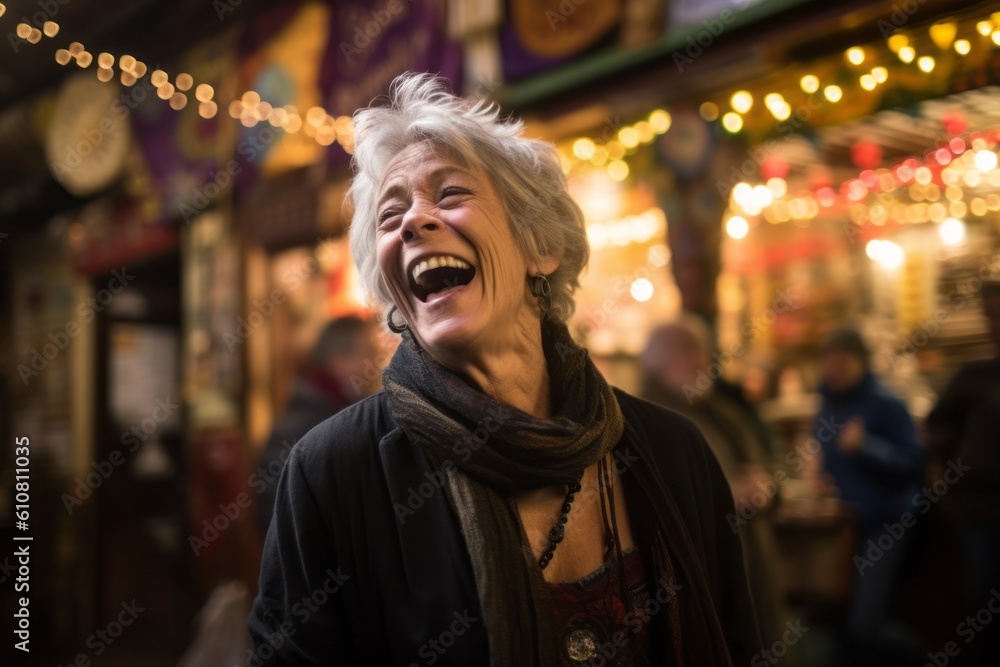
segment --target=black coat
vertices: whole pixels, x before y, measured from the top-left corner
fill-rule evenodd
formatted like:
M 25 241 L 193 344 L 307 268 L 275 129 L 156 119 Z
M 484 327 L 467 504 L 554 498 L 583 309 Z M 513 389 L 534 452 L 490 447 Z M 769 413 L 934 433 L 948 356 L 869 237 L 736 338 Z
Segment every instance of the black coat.
M 247 665 L 427 665 L 488 666 L 487 633 L 481 617 L 471 562 L 458 523 L 441 484 L 419 447 L 413 446 L 391 415 L 382 391 L 323 422 L 296 444 L 279 481 L 274 517 L 265 542 L 259 593 L 248 620 L 254 647 Z M 735 665 L 747 665 L 760 647 L 739 541 L 725 519 L 734 510 L 729 486 L 699 431 L 684 416 L 616 390 L 621 409 L 638 435 L 638 444 L 623 440 L 615 450 L 620 467 L 643 466 L 645 477 L 663 485 L 676 505 L 706 580 Z M 646 505 L 633 475 L 622 473 L 631 521 L 640 540 Z M 667 535 L 668 547 L 683 536 Z

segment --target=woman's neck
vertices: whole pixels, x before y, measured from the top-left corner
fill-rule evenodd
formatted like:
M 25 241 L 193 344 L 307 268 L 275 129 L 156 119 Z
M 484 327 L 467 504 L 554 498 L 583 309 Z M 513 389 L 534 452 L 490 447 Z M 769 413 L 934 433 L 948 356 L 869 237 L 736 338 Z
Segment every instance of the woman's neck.
M 548 418 L 551 414 L 549 373 L 542 342 L 541 325 L 536 316 L 529 320 L 518 322 L 504 339 L 472 346 L 462 351 L 447 355 L 431 354 L 438 362 L 460 375 L 469 385 L 496 401 L 513 407 L 539 418 Z

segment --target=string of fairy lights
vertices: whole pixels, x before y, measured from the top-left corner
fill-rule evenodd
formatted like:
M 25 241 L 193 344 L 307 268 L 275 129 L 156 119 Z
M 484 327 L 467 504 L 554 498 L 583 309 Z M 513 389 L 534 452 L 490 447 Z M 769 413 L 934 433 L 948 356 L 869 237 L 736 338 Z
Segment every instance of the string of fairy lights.
M 108 52 L 98 53 L 96 57 L 81 42 L 73 41 L 64 48 L 58 48 L 54 55 L 56 63 L 63 66 L 74 64 L 81 69 L 87 69 L 96 63 L 96 77 L 103 82 L 111 82 L 117 75 L 122 86 L 131 87 L 148 75 L 150 84 L 155 88 L 157 97 L 167 102 L 172 109 L 179 111 L 187 107 L 193 94 L 199 115 L 206 119 L 214 119 L 220 110 L 214 87 L 207 83 L 196 84 L 191 74 L 181 71 L 171 78 L 169 73 L 161 69 L 150 70 L 146 63 L 129 54 L 114 55 Z M 289 134 L 303 134 L 322 146 L 330 146 L 337 142 L 347 153 L 353 152 L 353 124 L 349 115 L 334 116 L 321 106 L 314 106 L 302 113 L 293 105 L 274 105 L 262 99 L 258 91 L 248 90 L 225 106 L 229 115 L 249 128 L 264 122 Z M 39 28 L 25 22 L 18 22 L 15 34 L 32 45 L 38 45 L 45 38 L 54 39 L 60 34 L 60 25 L 49 19 Z M 7 7 L 0 2 L 0 17 L 4 17 Z
M 855 82 L 857 90 L 849 90 L 843 76 L 828 77 L 835 80 L 824 81 L 815 71 L 804 68 L 796 77 L 781 76 L 781 81 L 791 79 L 794 83 L 756 95 L 745 89 L 734 90 L 721 98 L 706 100 L 697 105 L 699 116 L 708 122 L 718 122 L 725 131 L 734 135 L 744 131 L 750 115 L 765 110 L 774 126 L 789 120 L 794 112 L 793 102 L 802 105 L 811 96 L 819 96 L 824 104 L 836 105 L 854 94 L 870 93 L 888 82 L 893 58 L 923 74 L 931 74 L 950 51 L 961 59 L 979 50 L 994 49 L 1000 45 L 1000 11 L 965 22 L 951 19 L 905 30 L 901 28 L 888 35 L 885 41 L 849 47 L 842 56 L 848 71 L 847 78 Z M 622 127 L 609 140 L 597 141 L 586 135 L 560 142 L 558 149 L 565 173 L 602 167 L 611 179 L 623 182 L 630 174 L 628 160 L 641 146 L 651 144 L 657 136 L 670 130 L 673 119 L 668 109 L 659 108 L 635 122 Z M 822 63 L 817 60 L 810 69 L 819 70 Z
M 1000 47 L 1000 11 L 971 21 L 946 20 L 908 30 L 899 29 L 887 36 L 884 43 L 853 46 L 845 51 L 844 58 L 860 92 L 871 92 L 888 81 L 890 73 L 884 62 L 888 54 L 926 74 L 933 72 L 943 51 L 952 51 L 960 57 L 968 56 L 977 50 Z M 214 118 L 221 108 L 214 89 L 209 83 L 198 83 L 185 71 L 172 76 L 163 69 L 149 70 L 146 63 L 129 54 L 98 53 L 96 57 L 80 42 L 74 41 L 55 51 L 55 61 L 62 66 L 76 65 L 86 70 L 96 63 L 96 77 L 103 82 L 111 82 L 117 76 L 123 86 L 131 87 L 147 75 L 158 96 L 177 112 L 187 107 L 193 94 L 199 115 L 206 119 Z M 620 128 L 611 139 L 601 142 L 584 135 L 561 143 L 558 148 L 564 170 L 604 168 L 612 180 L 623 181 L 631 174 L 628 158 L 672 128 L 672 118 L 668 109 L 659 108 L 635 122 Z M 332 114 L 321 106 L 314 106 L 303 112 L 291 104 L 279 106 L 262 99 L 258 92 L 250 89 L 224 106 L 230 116 L 248 128 L 264 122 L 289 134 L 303 134 L 322 146 L 338 144 L 349 153 L 353 151 L 353 124 L 350 116 Z M 815 73 L 806 71 L 799 76 L 796 87 L 771 91 L 758 96 L 775 124 L 785 121 L 793 114 L 792 102 L 803 96 L 819 95 L 830 104 L 838 104 L 846 95 L 842 81 L 824 81 Z M 761 108 L 752 92 L 740 89 L 732 92 L 722 99 L 703 101 L 697 108 L 704 121 L 718 122 L 725 131 L 735 135 L 743 130 L 747 119 Z M 49 19 L 39 28 L 23 21 L 17 24 L 15 35 L 33 45 L 59 36 L 61 26 Z M 6 6 L 0 2 L 0 18 L 6 14 Z

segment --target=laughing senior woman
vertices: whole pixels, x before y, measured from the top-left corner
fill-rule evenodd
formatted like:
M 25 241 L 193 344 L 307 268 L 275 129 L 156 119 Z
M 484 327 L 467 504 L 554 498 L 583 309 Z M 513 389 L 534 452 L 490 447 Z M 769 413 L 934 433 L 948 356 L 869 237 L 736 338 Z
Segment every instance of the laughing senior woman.
M 273 522 L 266 538 L 259 588 L 249 622 L 253 643 L 249 664 L 294 665 L 445 665 L 509 667 L 572 665 L 745 665 L 760 648 L 739 543 L 725 517 L 734 510 L 727 483 L 699 432 L 684 418 L 609 386 L 563 324 L 573 310 L 572 295 L 589 254 L 582 212 L 570 197 L 553 147 L 521 136 L 520 123 L 499 121 L 496 109 L 449 95 L 430 75 L 404 75 L 393 84 L 389 107 L 364 109 L 355 115 L 355 175 L 350 194 L 355 209 L 350 236 L 362 283 L 388 310 L 389 325 L 403 336 L 383 376 L 384 390 L 322 423 L 294 446 L 279 482 Z

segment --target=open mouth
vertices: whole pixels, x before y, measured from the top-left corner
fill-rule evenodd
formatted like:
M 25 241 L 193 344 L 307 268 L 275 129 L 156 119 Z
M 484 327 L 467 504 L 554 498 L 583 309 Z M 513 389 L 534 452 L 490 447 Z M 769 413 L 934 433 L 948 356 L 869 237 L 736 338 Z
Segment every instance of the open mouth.
M 411 289 L 420 301 L 425 302 L 433 294 L 440 293 L 469 284 L 475 275 L 476 269 L 466 261 L 450 255 L 438 255 L 424 258 L 413 265 L 409 272 L 410 284 Z

